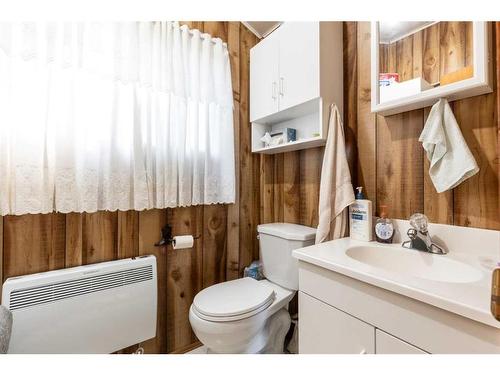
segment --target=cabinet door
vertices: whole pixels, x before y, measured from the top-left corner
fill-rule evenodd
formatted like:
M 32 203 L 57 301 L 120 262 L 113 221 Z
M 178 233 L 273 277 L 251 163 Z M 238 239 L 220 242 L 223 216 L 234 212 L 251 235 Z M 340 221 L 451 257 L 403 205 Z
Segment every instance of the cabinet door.
M 305 102 L 311 99 L 318 97 L 320 93 L 319 80 L 320 69 L 319 32 L 319 22 L 286 22 L 278 29 L 280 38 L 279 71 L 279 109 L 280 111 Z
M 278 111 L 278 83 L 279 77 L 278 71 L 279 63 L 279 43 L 277 31 L 275 31 L 257 44 L 250 51 L 250 121 L 252 121 L 265 117 Z
M 375 328 L 339 310 L 299 291 L 299 353 L 304 354 L 371 354 L 375 353 Z
M 376 332 L 376 354 L 427 354 L 426 352 L 418 348 L 395 337 L 382 331 L 377 329 Z

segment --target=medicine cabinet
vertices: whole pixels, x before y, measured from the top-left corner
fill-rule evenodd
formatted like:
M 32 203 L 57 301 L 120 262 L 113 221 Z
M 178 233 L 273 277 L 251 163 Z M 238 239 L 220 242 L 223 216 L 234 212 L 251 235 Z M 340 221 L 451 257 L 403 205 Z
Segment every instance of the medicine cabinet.
M 451 101 L 492 92 L 492 81 L 490 43 L 491 25 L 487 22 L 425 22 L 400 22 L 384 21 L 371 23 L 371 110 L 382 115 L 391 115 L 432 105 L 440 98 L 446 98 Z

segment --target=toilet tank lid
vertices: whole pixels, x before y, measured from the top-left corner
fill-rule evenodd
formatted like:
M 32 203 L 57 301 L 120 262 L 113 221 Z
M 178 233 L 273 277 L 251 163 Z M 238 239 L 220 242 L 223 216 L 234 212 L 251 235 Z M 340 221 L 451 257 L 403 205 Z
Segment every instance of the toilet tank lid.
M 296 224 L 286 223 L 269 223 L 267 224 L 261 224 L 257 226 L 257 231 L 262 234 L 266 234 L 276 236 L 285 239 L 292 240 L 305 241 L 314 239 L 316 234 L 316 228 Z

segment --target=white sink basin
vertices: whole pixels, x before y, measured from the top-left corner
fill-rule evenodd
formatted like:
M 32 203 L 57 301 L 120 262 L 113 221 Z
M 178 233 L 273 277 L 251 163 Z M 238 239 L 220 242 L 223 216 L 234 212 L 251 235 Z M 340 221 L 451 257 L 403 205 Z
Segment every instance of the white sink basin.
M 435 255 L 415 250 L 411 250 L 400 247 L 364 246 L 355 246 L 346 249 L 346 255 L 355 260 L 380 269 L 391 272 L 395 272 L 409 276 L 440 282 L 457 283 L 470 283 L 475 282 L 481 279 L 482 275 L 481 271 L 467 264 L 452 259 L 448 259 L 446 255 Z

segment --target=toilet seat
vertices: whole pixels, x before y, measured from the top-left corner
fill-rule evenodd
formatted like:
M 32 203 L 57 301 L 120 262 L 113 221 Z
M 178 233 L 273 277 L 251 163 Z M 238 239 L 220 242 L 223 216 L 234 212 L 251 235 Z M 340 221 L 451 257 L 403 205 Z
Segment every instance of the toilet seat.
M 275 293 L 273 288 L 266 284 L 248 277 L 240 279 L 229 281 L 214 285 L 203 290 L 196 295 L 193 302 L 193 312 L 200 318 L 208 321 L 217 322 L 226 322 L 239 320 L 251 317 L 267 309 L 273 302 L 275 298 Z

